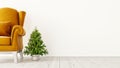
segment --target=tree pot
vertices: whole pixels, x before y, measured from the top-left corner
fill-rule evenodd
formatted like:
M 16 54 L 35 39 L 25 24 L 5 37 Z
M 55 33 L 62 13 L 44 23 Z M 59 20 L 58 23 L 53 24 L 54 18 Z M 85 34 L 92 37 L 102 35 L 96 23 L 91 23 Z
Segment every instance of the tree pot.
M 39 55 L 33 55 L 32 58 L 33 61 L 38 61 L 39 59 Z

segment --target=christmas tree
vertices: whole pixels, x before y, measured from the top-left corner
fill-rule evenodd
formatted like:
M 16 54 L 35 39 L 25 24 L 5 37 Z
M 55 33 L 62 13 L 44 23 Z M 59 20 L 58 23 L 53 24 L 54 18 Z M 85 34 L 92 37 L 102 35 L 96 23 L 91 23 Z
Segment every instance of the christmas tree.
M 48 52 L 44 43 L 42 39 L 41 40 L 41 35 L 39 31 L 36 29 L 35 29 L 30 36 L 29 43 L 28 41 L 28 46 L 25 46 L 24 54 L 33 56 L 34 55 L 41 55 L 42 56 L 48 54 Z

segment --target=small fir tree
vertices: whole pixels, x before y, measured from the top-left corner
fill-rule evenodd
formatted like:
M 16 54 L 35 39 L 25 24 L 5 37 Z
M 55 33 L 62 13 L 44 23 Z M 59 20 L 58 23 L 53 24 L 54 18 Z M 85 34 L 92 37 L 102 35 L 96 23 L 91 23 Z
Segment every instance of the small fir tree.
M 41 55 L 42 56 L 48 54 L 48 52 L 44 43 L 43 42 L 42 38 L 41 40 L 41 35 L 39 31 L 36 29 L 32 32 L 32 33 L 29 40 L 28 45 L 29 46 L 25 46 L 25 49 L 24 54 L 33 56 L 34 55 Z

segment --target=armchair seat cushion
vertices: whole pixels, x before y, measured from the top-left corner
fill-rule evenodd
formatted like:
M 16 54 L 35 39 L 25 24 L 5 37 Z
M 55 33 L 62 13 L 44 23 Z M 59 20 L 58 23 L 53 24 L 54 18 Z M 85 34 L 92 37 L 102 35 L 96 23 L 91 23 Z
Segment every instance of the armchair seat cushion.
M 11 41 L 11 37 L 7 36 L 0 36 L 0 46 L 8 45 L 12 44 L 10 43 Z

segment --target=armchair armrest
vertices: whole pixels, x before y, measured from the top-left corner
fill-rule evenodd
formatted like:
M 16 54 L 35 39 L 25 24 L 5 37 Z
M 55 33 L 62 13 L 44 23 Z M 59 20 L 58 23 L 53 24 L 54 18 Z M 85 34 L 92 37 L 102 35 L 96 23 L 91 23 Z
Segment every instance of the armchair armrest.
M 25 34 L 25 32 L 22 26 L 18 25 L 14 25 L 16 26 L 13 26 L 11 34 L 12 39 L 15 35 L 17 35 L 24 36 Z
M 25 35 L 25 32 L 22 26 L 20 25 L 14 25 L 12 29 L 11 36 L 12 44 L 15 43 L 17 44 L 17 40 L 21 37 Z M 19 38 L 18 39 L 18 37 L 19 37 Z
M 11 45 L 15 48 L 17 48 L 17 50 L 21 50 L 23 48 L 22 37 L 23 36 L 25 35 L 25 32 L 22 26 L 20 25 L 14 25 L 12 29 L 11 36 Z

